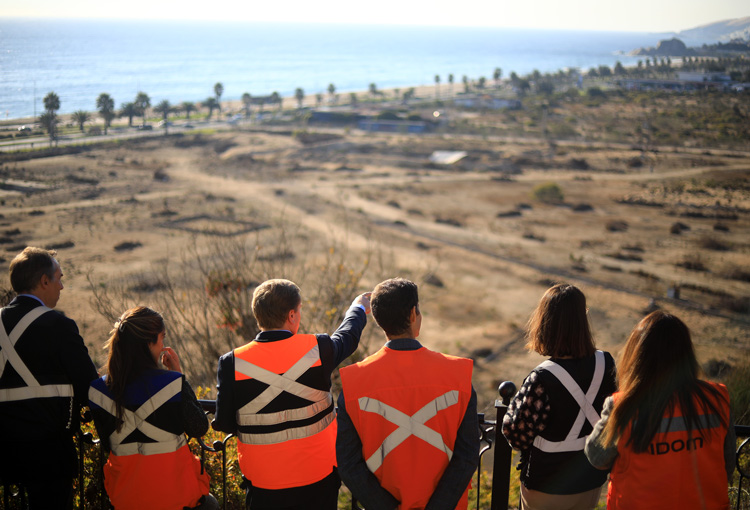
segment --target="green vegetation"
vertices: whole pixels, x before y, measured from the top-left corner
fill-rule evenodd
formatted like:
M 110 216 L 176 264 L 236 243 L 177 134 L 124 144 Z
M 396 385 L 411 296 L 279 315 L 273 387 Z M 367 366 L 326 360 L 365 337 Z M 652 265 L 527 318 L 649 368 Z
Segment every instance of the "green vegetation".
M 535 186 L 532 191 L 532 198 L 544 203 L 551 204 L 562 204 L 564 201 L 564 195 L 561 187 L 557 183 L 551 182 L 540 184 Z

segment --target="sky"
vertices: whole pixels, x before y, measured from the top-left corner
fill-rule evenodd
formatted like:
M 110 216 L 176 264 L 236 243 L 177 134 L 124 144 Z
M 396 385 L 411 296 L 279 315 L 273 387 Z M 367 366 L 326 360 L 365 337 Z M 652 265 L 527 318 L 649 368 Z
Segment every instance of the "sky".
M 126 0 L 0 0 L 0 17 L 105 18 L 281 22 L 392 24 L 447 26 L 482 26 L 522 28 L 664 32 L 675 32 L 718 21 L 750 16 L 750 2 L 746 0 L 618 0 L 459 0 L 379 0 L 372 2 L 345 0 L 327 0 L 320 2 L 305 0 L 256 1 L 238 0 Z

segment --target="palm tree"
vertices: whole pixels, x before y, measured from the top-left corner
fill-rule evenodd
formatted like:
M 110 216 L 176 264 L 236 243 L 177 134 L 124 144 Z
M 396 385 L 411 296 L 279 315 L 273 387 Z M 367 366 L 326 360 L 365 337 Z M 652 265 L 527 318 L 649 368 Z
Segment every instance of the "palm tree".
M 139 91 L 136 96 L 134 103 L 138 113 L 142 118 L 142 124 L 145 125 L 145 118 L 147 110 L 151 105 L 151 101 L 149 96 L 145 93 Z
M 190 118 L 190 114 L 191 112 L 196 110 L 195 104 L 192 102 L 186 101 L 181 103 L 181 110 L 185 112 L 186 114 L 187 120 L 191 119 Z
M 154 107 L 154 111 L 158 113 L 162 114 L 163 122 L 163 126 L 165 130 L 165 135 L 168 131 L 168 117 L 169 113 L 173 110 L 172 106 L 168 100 L 165 99 L 160 102 Z
M 46 112 L 51 113 L 55 113 L 60 107 L 60 100 L 58 95 L 53 92 L 49 92 L 44 98 L 43 100 Z
M 210 109 L 209 110 L 208 119 L 210 120 L 212 117 L 213 111 L 218 107 L 218 103 L 215 97 L 209 97 L 202 103 L 202 107 Z
M 483 76 L 481 76 L 478 81 L 477 84 L 477 88 L 482 89 L 484 89 L 486 84 L 486 78 Z
M 56 112 L 60 107 L 60 100 L 58 95 L 53 92 L 49 92 L 44 98 L 43 100 L 46 112 L 40 116 L 40 122 L 47 131 L 50 139 L 50 147 L 53 141 L 57 142 L 57 127 L 58 121 Z
M 50 141 L 50 147 L 52 146 L 52 142 L 57 140 L 57 117 L 55 113 L 51 111 L 46 111 L 45 113 L 41 114 L 39 118 L 39 122 L 42 126 L 48 133 Z
M 496 67 L 493 73 L 493 80 L 494 78 L 496 88 L 499 87 L 499 83 L 502 76 L 502 69 L 498 67 Z
M 154 107 L 154 111 L 161 114 L 164 121 L 168 120 L 168 114 L 172 112 L 172 106 L 169 101 L 165 99 L 160 102 Z
M 323 98 L 323 94 L 321 93 L 316 93 L 315 98 L 316 103 L 316 107 L 320 107 L 321 103 L 322 105 Z
M 332 102 L 335 102 L 335 96 L 336 88 L 334 84 L 332 83 L 331 82 L 328 86 L 327 90 Z
M 449 92 L 452 97 L 453 94 L 453 90 L 454 76 L 451 72 L 448 76 L 449 88 L 450 92 Z
M 283 105 L 283 103 L 282 99 L 280 95 L 277 91 L 272 92 L 272 93 L 270 97 L 270 101 L 272 104 L 276 104 L 278 109 L 281 110 Z
M 351 92 L 350 95 L 350 100 L 352 107 L 354 107 L 358 104 L 358 100 L 357 96 L 355 92 Z
M 304 94 L 304 90 L 299 87 L 295 89 L 295 98 L 297 102 L 298 109 L 302 107 L 302 104 L 305 96 Z
M 440 77 L 437 73 L 434 77 L 434 79 L 436 86 L 436 98 L 439 98 L 439 91 Z
M 107 134 L 107 130 L 110 125 L 112 120 L 115 116 L 115 106 L 114 100 L 108 93 L 101 93 L 96 101 L 96 106 L 100 116 L 104 119 L 104 125 L 105 135 Z
M 88 112 L 81 110 L 76 110 L 72 115 L 72 120 L 79 126 L 79 130 L 83 133 L 84 129 L 84 124 L 90 120 L 90 115 Z
M 469 92 L 469 80 L 467 76 L 463 74 L 462 78 L 462 82 L 464 86 L 464 92 L 467 93 Z
M 378 95 L 377 85 L 374 82 L 369 84 L 369 91 L 370 95 L 374 97 Z
M 245 113 L 245 117 L 248 118 L 250 115 L 250 107 L 252 102 L 252 98 L 250 94 L 251 93 L 246 92 L 242 94 L 241 99 L 244 106 Z
M 128 126 L 132 127 L 133 116 L 134 117 L 138 115 L 138 110 L 134 102 L 132 102 L 122 103 L 119 115 L 121 117 L 128 117 L 129 121 Z
M 214 90 L 216 101 L 216 109 L 217 107 L 220 113 L 221 109 L 220 100 L 224 90 L 223 84 L 221 82 L 217 82 L 214 86 Z

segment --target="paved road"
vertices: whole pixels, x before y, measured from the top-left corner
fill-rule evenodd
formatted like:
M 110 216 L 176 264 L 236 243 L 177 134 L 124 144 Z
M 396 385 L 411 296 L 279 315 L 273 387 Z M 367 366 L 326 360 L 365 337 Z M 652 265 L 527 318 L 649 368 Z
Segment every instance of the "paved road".
M 106 141 L 136 138 L 160 136 L 164 134 L 163 128 L 154 126 L 152 130 L 139 130 L 135 128 L 121 127 L 110 128 L 107 135 L 91 136 L 79 133 L 62 135 L 57 142 L 57 146 L 80 144 L 98 143 Z M 20 140 L 0 141 L 0 152 L 5 152 L 29 149 L 49 148 L 49 138 L 45 136 L 34 136 Z M 187 122 L 170 126 L 168 130 L 169 134 L 190 132 L 194 129 L 229 129 L 234 125 L 224 120 L 213 120 L 188 123 L 194 128 L 185 128 Z

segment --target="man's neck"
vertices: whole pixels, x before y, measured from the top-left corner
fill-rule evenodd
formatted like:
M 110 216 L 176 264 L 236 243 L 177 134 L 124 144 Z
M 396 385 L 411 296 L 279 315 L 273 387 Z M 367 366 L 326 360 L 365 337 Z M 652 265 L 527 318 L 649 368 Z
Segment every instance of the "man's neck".
M 31 293 L 23 293 L 18 295 L 18 297 L 28 297 L 36 300 L 42 304 L 43 306 L 47 306 L 44 302 L 40 297 L 35 294 Z

